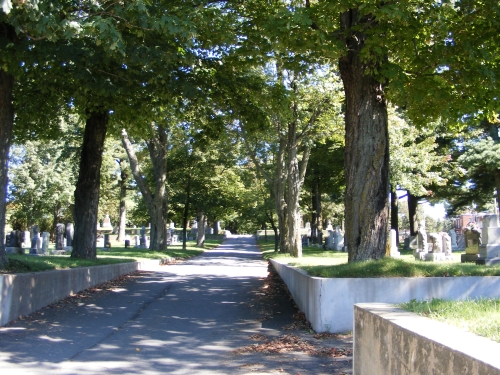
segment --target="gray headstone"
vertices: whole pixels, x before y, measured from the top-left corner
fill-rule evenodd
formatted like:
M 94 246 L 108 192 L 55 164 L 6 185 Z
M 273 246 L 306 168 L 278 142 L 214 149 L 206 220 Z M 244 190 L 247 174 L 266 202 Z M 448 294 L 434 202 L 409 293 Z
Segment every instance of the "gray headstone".
M 43 254 L 47 254 L 48 252 L 48 248 L 50 235 L 49 232 L 43 232 L 42 235 L 42 252 Z
M 74 227 L 73 223 L 67 223 L 66 228 L 66 246 L 73 246 L 74 231 Z

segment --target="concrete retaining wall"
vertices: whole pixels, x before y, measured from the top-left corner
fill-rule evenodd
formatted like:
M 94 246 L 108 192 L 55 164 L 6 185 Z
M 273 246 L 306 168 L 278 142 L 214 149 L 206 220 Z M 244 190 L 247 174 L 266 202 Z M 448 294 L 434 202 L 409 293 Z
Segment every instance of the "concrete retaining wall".
M 459 300 L 468 298 L 489 297 L 500 297 L 500 277 L 441 277 L 419 278 L 323 278 L 307 276 L 306 271 L 271 260 L 273 265 L 287 286 L 297 305 L 304 313 L 316 332 L 330 332 L 335 333 L 352 331 L 353 327 L 353 304 L 371 302 L 396 303 L 407 302 L 413 299 L 422 300 L 436 298 Z
M 353 375 L 426 375 L 430 374 L 453 375 L 459 374 L 478 375 L 500 375 L 500 344 L 449 325 L 410 313 L 386 304 L 356 304 L 354 308 L 354 346 Z
M 17 319 L 21 315 L 27 315 L 41 308 L 72 294 L 108 281 L 125 274 L 140 270 L 153 270 L 162 264 L 166 264 L 176 260 L 170 258 L 159 260 L 151 260 L 140 262 L 121 263 L 117 264 L 40 272 L 33 273 L 0 275 L 0 326 L 6 325 L 9 321 Z

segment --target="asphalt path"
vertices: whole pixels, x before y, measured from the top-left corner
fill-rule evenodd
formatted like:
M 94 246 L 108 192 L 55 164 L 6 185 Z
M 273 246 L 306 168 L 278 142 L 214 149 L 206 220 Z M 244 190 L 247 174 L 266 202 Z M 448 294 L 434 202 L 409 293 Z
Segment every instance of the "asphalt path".
M 312 374 L 321 372 L 314 370 L 316 363 L 305 356 L 291 356 L 286 359 L 268 356 L 263 360 L 255 356 L 236 355 L 234 350 L 249 344 L 249 336 L 259 334 L 276 338 L 280 333 L 281 319 L 262 320 L 262 309 L 257 295 L 267 273 L 267 266 L 251 236 L 232 236 L 216 249 L 177 264 L 144 273 L 121 288 L 73 303 L 41 310 L 34 319 L 18 321 L 0 329 L 0 374 L 74 374 L 78 375 L 97 374 L 173 374 L 177 375 L 200 374 L 259 374 L 298 373 L 294 368 L 285 372 L 286 362 L 299 363 Z M 292 307 L 277 306 L 281 310 Z

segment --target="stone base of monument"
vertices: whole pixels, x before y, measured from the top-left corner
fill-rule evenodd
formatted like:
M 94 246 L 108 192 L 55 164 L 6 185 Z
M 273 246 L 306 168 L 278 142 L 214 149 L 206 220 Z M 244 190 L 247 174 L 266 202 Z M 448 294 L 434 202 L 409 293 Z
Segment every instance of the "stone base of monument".
M 67 254 L 66 250 L 54 250 L 50 253 L 52 253 L 52 255 L 65 255 Z
M 390 250 L 390 257 L 393 258 L 399 258 L 401 256 L 400 252 L 396 250 L 397 251 L 392 250 L 391 252 Z
M 65 246 L 64 249 L 64 251 L 71 253 L 73 249 L 73 247 L 71 246 Z
M 25 249 L 24 249 L 20 247 L 6 247 L 5 250 L 6 254 L 25 254 Z
M 475 263 L 477 264 L 475 265 L 485 265 L 489 266 L 496 265 L 500 264 L 500 257 L 497 257 L 493 258 L 478 258 Z
M 416 260 L 426 260 L 426 255 L 429 253 L 422 251 L 420 252 L 414 252 L 415 261 Z
M 453 261 L 453 257 L 452 256 L 448 256 L 444 253 L 429 253 L 425 254 L 425 261 L 439 262 L 444 261 Z
M 500 244 L 487 244 L 485 245 L 480 245 L 479 248 L 479 254 L 480 258 L 491 259 L 493 258 L 500 257 Z
M 473 262 L 473 263 L 477 261 L 479 257 L 479 254 L 462 254 L 461 257 L 461 263 L 466 263 Z

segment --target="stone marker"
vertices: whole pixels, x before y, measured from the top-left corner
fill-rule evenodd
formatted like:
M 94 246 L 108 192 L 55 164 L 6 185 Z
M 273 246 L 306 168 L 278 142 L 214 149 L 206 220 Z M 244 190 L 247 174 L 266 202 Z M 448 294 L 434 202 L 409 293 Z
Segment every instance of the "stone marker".
M 419 227 L 417 237 L 417 247 L 414 251 L 414 253 L 415 259 L 420 260 L 425 260 L 425 255 L 428 253 L 427 234 L 425 230 L 425 221 L 423 220 L 419 223 Z
M 465 251 L 466 253 L 461 255 L 461 263 L 470 262 L 476 262 L 479 256 L 479 246 L 481 239 L 480 233 L 476 230 L 467 229 L 464 234 L 465 240 L 465 247 L 466 245 Z
M 34 255 L 38 254 L 40 253 L 41 245 L 41 240 L 39 232 L 39 228 L 38 225 L 34 225 L 33 228 L 33 237 L 31 243 L 31 247 L 29 253 L 29 254 Z
M 399 258 L 400 256 L 400 252 L 398 251 L 397 240 L 397 235 L 396 230 L 392 229 L 390 231 L 390 257 L 393 258 Z
M 109 248 L 111 247 L 110 238 L 110 234 L 104 234 L 104 246 L 105 248 Z
M 66 246 L 68 247 L 72 247 L 73 245 L 74 231 L 74 227 L 73 223 L 67 223 L 66 228 Z
M 479 247 L 479 257 L 480 259 L 476 262 L 479 264 L 484 264 L 491 265 L 495 264 L 500 263 L 500 229 L 497 215 L 487 215 L 483 217 L 482 242 Z
M 457 235 L 455 230 L 454 229 L 450 229 L 448 233 L 450 237 L 451 241 L 452 250 L 458 250 L 457 239 Z
M 42 253 L 44 254 L 48 254 L 48 248 L 50 236 L 50 233 L 48 232 L 43 232 L 42 235 Z

